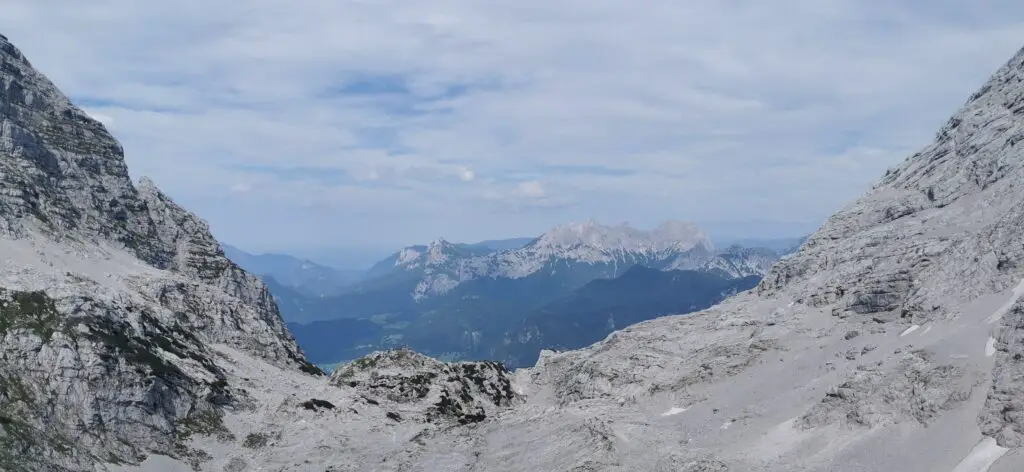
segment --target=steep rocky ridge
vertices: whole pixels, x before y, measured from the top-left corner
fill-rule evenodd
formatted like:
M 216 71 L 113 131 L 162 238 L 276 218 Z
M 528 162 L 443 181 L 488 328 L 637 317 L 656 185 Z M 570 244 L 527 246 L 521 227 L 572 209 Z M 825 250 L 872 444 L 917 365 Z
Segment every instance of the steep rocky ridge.
M 320 373 L 305 360 L 286 329 L 264 285 L 226 259 L 204 222 L 180 208 L 145 179 L 136 190 L 129 179 L 120 146 L 101 125 L 72 104 L 5 39 L 0 39 L 0 304 L 0 468 L 7 470 L 80 470 L 97 461 L 134 462 L 153 452 L 196 457 L 180 440 L 195 432 L 207 432 L 218 427 L 223 409 L 232 406 L 243 392 L 233 389 L 208 344 L 222 342 L 283 368 Z
M 0 145 L 4 198 L 0 212 L 6 229 L 5 236 L 26 241 L 44 238 L 89 252 L 96 245 L 112 252 L 130 252 L 146 264 L 187 281 L 196 287 L 209 286 L 238 301 L 236 309 L 244 309 L 266 326 L 267 335 L 255 346 L 242 346 L 248 339 L 231 344 L 247 347 L 265 357 L 286 362 L 301 362 L 264 285 L 225 258 L 219 245 L 210 233 L 207 224 L 178 206 L 144 177 L 137 190 L 129 179 L 121 147 L 101 125 L 72 104 L 44 77 L 36 71 L 14 46 L 5 40 L 0 45 L 3 52 L 0 79 L 4 93 L 0 126 Z M 170 307 L 172 296 L 188 297 L 190 291 L 179 286 L 182 282 L 161 280 L 146 289 Z M 219 342 L 237 336 L 235 326 L 202 325 L 196 327 Z M 199 303 L 185 299 L 180 304 Z

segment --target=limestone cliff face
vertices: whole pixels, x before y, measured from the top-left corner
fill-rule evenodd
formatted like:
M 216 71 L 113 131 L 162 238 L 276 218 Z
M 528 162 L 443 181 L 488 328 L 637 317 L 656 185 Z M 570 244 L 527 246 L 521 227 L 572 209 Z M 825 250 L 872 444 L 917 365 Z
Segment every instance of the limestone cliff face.
M 3 232 L 22 237 L 32 230 L 39 230 L 54 238 L 105 239 L 127 247 L 146 261 L 160 268 L 166 268 L 173 256 L 167 249 L 154 246 L 156 228 L 136 190 L 130 182 L 121 147 L 101 124 L 73 105 L 5 38 L 0 43 L 0 149 L 3 155 L 0 177 L 3 190 L 0 206 Z
M 255 276 L 246 272 L 224 256 L 223 250 L 210 232 L 207 223 L 177 205 L 155 187 L 151 180 L 144 177 L 140 183 L 138 193 L 156 229 L 155 238 L 149 241 L 161 253 L 170 255 L 165 268 L 193 283 L 185 290 L 181 290 L 179 280 L 169 285 L 165 279 L 150 285 L 151 293 L 164 303 L 177 298 L 176 307 L 205 306 L 203 311 L 191 313 L 188 324 L 196 331 L 205 334 L 209 341 L 230 345 L 258 355 L 278 365 L 296 364 L 311 373 L 317 372 L 302 356 L 284 325 L 277 307 L 265 285 Z M 204 299 L 219 299 L 216 304 L 202 303 Z
M 794 256 L 776 265 L 759 287 L 759 293 L 770 294 L 787 290 L 818 306 L 831 305 L 836 313 L 889 318 L 900 317 L 920 321 L 951 315 L 948 303 L 933 303 L 951 297 L 962 302 L 992 290 L 999 291 L 1017 283 L 1024 246 L 1024 231 L 1019 230 L 1024 219 L 1024 209 L 1020 204 L 1024 174 L 1024 50 L 998 70 L 938 132 L 933 142 L 887 172 L 871 191 L 835 215 Z
M 145 179 L 138 189 L 130 181 L 119 143 L 101 125 L 73 105 L 4 38 L 0 38 L 0 470 L 79 470 L 98 462 L 137 462 L 153 451 L 191 459 L 198 455 L 182 443 L 193 432 L 218 431 L 223 409 L 236 406 L 240 393 L 231 386 L 209 344 L 232 346 L 282 368 L 321 373 L 307 362 L 288 333 L 264 284 L 226 259 L 205 223 L 176 205 Z

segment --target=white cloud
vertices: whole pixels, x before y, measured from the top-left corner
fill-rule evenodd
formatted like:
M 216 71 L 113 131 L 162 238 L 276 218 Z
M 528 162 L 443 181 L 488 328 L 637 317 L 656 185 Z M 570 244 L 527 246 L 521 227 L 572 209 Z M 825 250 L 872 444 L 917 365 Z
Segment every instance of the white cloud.
M 541 182 L 537 181 L 525 181 L 527 182 L 522 182 L 517 185 L 516 190 L 517 195 L 529 198 L 541 198 L 545 196 L 545 189 Z
M 252 186 L 247 183 L 236 183 L 230 187 L 231 192 L 242 193 L 247 192 L 251 190 Z
M 789 226 L 796 232 L 807 230 L 863 191 L 885 170 L 925 143 L 945 118 L 1022 44 L 1024 5 L 1006 0 L 976 5 L 952 0 L 875 2 L 852 0 L 788 0 L 757 2 L 650 0 L 642 6 L 611 0 L 495 0 L 277 1 L 185 0 L 179 2 L 8 0 L 0 28 L 39 68 L 122 140 L 133 174 L 151 176 L 173 196 L 209 219 L 222 238 L 253 246 L 372 242 L 407 243 L 444 236 L 466 239 L 532 234 L 565 219 L 629 220 L 647 226 L 660 219 L 683 218 L 710 225 L 747 220 L 746 231 Z M 493 202 L 515 200 L 521 211 L 513 216 L 494 212 Z M 233 190 L 241 181 L 253 186 L 243 197 Z

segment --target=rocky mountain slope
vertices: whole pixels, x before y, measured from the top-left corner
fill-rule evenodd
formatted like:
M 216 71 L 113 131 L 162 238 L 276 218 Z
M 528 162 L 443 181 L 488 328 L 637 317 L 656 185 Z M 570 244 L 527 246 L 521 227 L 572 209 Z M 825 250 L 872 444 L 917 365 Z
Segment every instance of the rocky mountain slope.
M 444 260 L 450 260 L 485 256 L 496 252 L 517 250 L 535 240 L 537 238 L 513 238 L 498 240 L 490 240 L 473 243 L 452 243 L 440 238 L 426 245 L 409 246 L 376 263 L 366 274 L 367 280 L 391 274 L 397 270 L 406 271 L 415 271 L 426 266 L 424 259 L 428 253 L 435 252 L 434 260 L 438 259 L 437 251 L 442 251 Z M 435 261 L 434 266 L 438 265 Z
M 706 312 L 685 317 L 668 317 L 632 326 L 585 350 L 543 356 L 537 368 L 523 375 L 531 379 L 525 393 L 535 405 L 552 402 L 559 408 L 530 427 L 535 436 L 563 438 L 533 454 L 544 458 L 522 467 L 571 468 L 588 461 L 593 470 L 791 470 L 1012 471 L 1024 467 L 1019 453 L 1021 425 L 1017 403 L 1023 365 L 1018 331 L 1024 311 L 1024 186 L 1024 149 L 1019 145 L 1024 132 L 1024 50 L 1002 67 L 937 133 L 935 141 L 886 174 L 870 192 L 835 215 L 793 255 L 776 264 L 755 292 L 737 296 Z M 585 420 L 602 422 L 606 442 L 572 458 L 552 459 L 544 454 L 566 448 L 573 440 L 555 431 Z M 525 438 L 507 445 L 511 449 L 540 446 Z M 514 429 L 525 422 L 509 421 L 496 428 Z
M 0 468 L 7 470 L 75 470 L 98 460 L 137 461 L 154 451 L 188 456 L 192 453 L 180 440 L 196 430 L 218 426 L 224 406 L 234 404 L 241 393 L 232 388 L 209 345 L 215 343 L 231 346 L 283 369 L 319 373 L 303 356 L 286 330 L 264 285 L 226 259 L 204 222 L 177 206 L 146 179 L 136 188 L 129 180 L 120 145 L 97 123 L 71 103 L 4 38 L 0 38 L 0 318 Z
M 758 287 L 699 314 L 659 318 L 624 329 L 583 350 L 543 354 L 535 368 L 509 373 L 493 363 L 444 364 L 404 351 L 381 353 L 340 368 L 329 380 L 302 371 L 306 363 L 287 335 L 262 284 L 224 259 L 201 223 L 145 183 L 137 190 L 128 181 L 118 145 L 100 126 L 75 108 L 3 38 L 0 42 L 0 244 L 3 324 L 0 354 L 0 467 L 11 470 L 77 470 L 512 471 L 898 471 L 1008 472 L 1024 469 L 1019 392 L 1024 371 L 1020 326 L 1024 324 L 1024 53 L 1017 54 L 947 122 L 929 145 L 886 174 L 867 194 L 835 215 L 793 255 L 776 264 Z
M 405 298 L 410 296 L 412 301 L 420 301 L 431 296 L 445 295 L 461 283 L 481 275 L 481 258 L 493 253 L 492 249 L 457 244 L 441 239 L 430 242 L 428 245 L 406 247 L 390 257 L 380 262 L 370 269 L 367 282 L 356 287 L 352 292 L 357 293 L 374 290 L 379 287 L 404 291 L 391 295 Z

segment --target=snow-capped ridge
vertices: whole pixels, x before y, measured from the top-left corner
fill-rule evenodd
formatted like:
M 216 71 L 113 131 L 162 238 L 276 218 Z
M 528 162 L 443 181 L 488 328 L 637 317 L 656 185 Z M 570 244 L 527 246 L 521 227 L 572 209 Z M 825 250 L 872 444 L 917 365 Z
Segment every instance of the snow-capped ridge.
M 587 248 L 597 251 L 610 253 L 684 251 L 700 246 L 712 251 L 713 246 L 707 233 L 692 223 L 680 221 L 668 221 L 649 231 L 639 230 L 626 223 L 615 225 L 602 225 L 592 219 L 581 222 L 570 222 L 557 226 L 546 232 L 528 246 L 540 251 L 548 251 L 552 253 L 579 248 Z
M 395 270 L 418 274 L 421 279 L 411 294 L 415 300 L 423 300 L 431 296 L 447 294 L 464 282 L 479 278 L 525 278 L 549 267 L 561 264 L 578 264 L 595 267 L 608 267 L 600 270 L 599 277 L 615 277 L 636 264 L 667 269 L 715 271 L 729 277 L 741 277 L 764 274 L 777 257 L 754 251 L 733 248 L 722 253 L 716 252 L 707 232 L 692 223 L 683 221 L 667 221 L 650 230 L 638 230 L 627 223 L 603 225 L 592 219 L 558 225 L 520 248 L 495 251 L 475 252 L 464 245 L 455 244 L 439 238 L 423 246 L 412 246 L 404 248 L 394 255 L 390 266 Z

